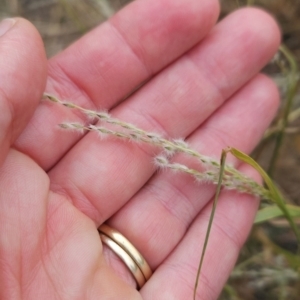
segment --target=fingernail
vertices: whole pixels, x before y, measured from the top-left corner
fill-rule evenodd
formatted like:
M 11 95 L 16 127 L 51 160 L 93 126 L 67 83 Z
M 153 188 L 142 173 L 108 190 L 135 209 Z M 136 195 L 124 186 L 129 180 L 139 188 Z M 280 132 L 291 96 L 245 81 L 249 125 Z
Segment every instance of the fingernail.
M 9 18 L 2 20 L 0 24 L 0 36 L 3 36 L 16 22 L 16 20 L 12 18 Z

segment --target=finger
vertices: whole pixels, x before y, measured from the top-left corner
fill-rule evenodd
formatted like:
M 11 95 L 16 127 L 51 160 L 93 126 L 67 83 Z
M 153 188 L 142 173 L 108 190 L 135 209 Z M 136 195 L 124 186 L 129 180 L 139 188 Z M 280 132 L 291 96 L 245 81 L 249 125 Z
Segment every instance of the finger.
M 23 297 L 32 285 L 33 278 L 36 278 L 37 265 L 41 257 L 42 250 L 39 247 L 43 238 L 45 230 L 47 207 L 47 200 L 49 189 L 49 178 L 31 159 L 15 150 L 11 148 L 0 170 L 0 187 L 1 191 L 0 200 L 0 255 L 1 259 L 0 278 L 1 282 L 0 297 L 2 299 L 24 298 Z M 31 276 L 34 271 L 35 269 L 35 275 Z M 23 25 L 29 24 L 24 22 Z M 22 277 L 23 279 L 19 282 Z
M 169 173 L 165 172 L 157 173 L 144 188 L 138 193 L 114 216 L 109 220 L 109 224 L 124 234 L 141 252 L 154 269 L 162 263 L 184 236 L 192 221 L 211 198 L 215 192 L 215 186 L 209 183 L 195 184 L 195 179 L 188 175 Z M 200 153 L 218 159 L 222 150 L 228 146 L 233 146 L 246 152 L 250 152 L 259 140 L 271 121 L 277 109 L 279 98 L 277 88 L 271 80 L 260 74 L 244 87 L 188 139 L 189 144 Z M 195 169 L 199 169 L 199 163 L 187 158 L 186 162 Z M 237 167 L 238 163 L 235 159 L 230 162 Z M 255 118 L 256 122 L 252 123 Z M 255 204 L 252 209 L 256 208 Z
M 85 36 L 61 54 L 54 58 L 50 63 L 50 87 L 59 92 L 62 81 L 61 76 L 65 78 L 63 88 L 66 88 L 66 79 L 74 88 L 74 84 L 83 91 L 93 103 L 102 108 L 109 108 L 129 93 L 141 83 L 171 62 L 198 42 L 207 33 L 217 20 L 218 14 L 218 2 L 205 0 L 200 3 L 194 0 L 183 1 L 176 0 L 151 1 L 135 1 L 114 16 L 108 21 Z M 67 96 L 74 95 L 74 90 L 70 93 L 67 91 Z M 62 96 L 66 96 L 64 91 Z
M 107 264 L 103 256 L 99 235 L 93 222 L 76 209 L 65 199 L 59 195 L 49 192 L 49 178 L 41 168 L 27 156 L 15 150 L 11 149 L 8 154 L 5 161 L 0 169 L 0 224 L 1 228 L 0 235 L 0 276 L 1 284 L 0 299 L 56 299 L 60 298 L 69 299 L 123 299 L 141 299 L 140 295 L 134 288 L 129 286 L 121 279 L 115 273 Z
M 1 147 L 0 156 L 0 161 L 3 162 L 9 148 L 22 131 L 27 124 L 37 106 L 45 86 L 46 78 L 46 59 L 42 42 L 37 30 L 27 21 L 22 19 L 8 19 L 2 21 L 0 31 L 2 35 L 0 39 L 0 108 L 1 112 L 0 125 L 1 130 L 0 135 L 0 143 Z
M 111 19 L 85 36 L 49 62 L 49 76 L 47 91 L 56 95 L 63 99 L 70 99 L 83 106 L 93 108 L 109 109 L 149 78 L 192 47 L 204 37 L 216 21 L 219 12 L 218 1 L 205 0 L 200 2 L 196 0 L 172 0 L 155 1 L 148 0 L 144 1 L 135 1 Z M 47 170 L 56 163 L 61 157 L 80 137 L 76 136 L 61 137 L 61 132 L 55 130 L 57 124 L 66 119 L 74 118 L 74 114 L 62 109 L 41 105 L 25 132 L 15 145 L 34 159 Z M 41 123 L 44 127 L 41 133 Z M 45 150 L 40 152 L 41 147 Z
M 197 290 L 196 299 L 217 299 L 231 272 L 237 259 L 241 248 L 252 226 L 254 217 L 258 206 L 258 201 L 252 197 L 246 195 L 242 195 L 232 191 L 224 191 L 220 196 L 214 218 L 201 272 L 198 289 Z M 210 203 L 196 218 L 179 244 L 166 260 L 161 264 L 141 291 L 143 299 L 151 299 L 159 297 L 163 299 L 171 299 L 175 298 L 181 300 L 193 297 L 193 292 L 196 279 L 197 270 L 200 260 L 201 253 L 212 207 Z M 250 167 L 243 167 L 240 171 L 251 174 Z
M 205 40 L 190 53 L 165 70 L 133 97 L 114 110 L 113 114 L 123 120 L 131 122 L 146 130 L 158 132 L 171 137 L 186 136 L 194 130 L 216 109 L 221 105 L 226 98 L 244 84 L 272 57 L 279 43 L 279 34 L 277 26 L 269 16 L 259 10 L 240 10 L 219 24 Z M 68 153 L 65 157 L 50 173 L 54 190 L 68 195 L 75 205 L 98 224 L 102 223 L 114 213 L 135 194 L 154 172 L 152 156 L 159 150 L 150 148 L 140 144 L 138 146 L 114 140 L 99 141 L 93 134 L 89 134 Z M 213 67 L 210 62 L 205 66 L 203 61 L 213 61 L 220 57 L 227 63 L 225 72 L 221 72 L 218 63 Z M 246 30 L 250 42 L 245 44 L 240 41 Z M 205 76 L 210 70 L 214 85 L 206 80 Z M 228 83 L 228 87 L 223 86 L 223 77 L 232 78 Z M 192 64 L 190 56 L 197 56 L 200 60 L 195 59 Z M 230 47 L 231 51 L 224 51 L 222 47 Z M 257 20 L 257 25 L 253 27 L 253 19 Z M 200 72 L 197 63 L 202 65 Z M 231 33 L 231 28 L 238 28 Z M 244 58 L 247 51 L 247 59 Z

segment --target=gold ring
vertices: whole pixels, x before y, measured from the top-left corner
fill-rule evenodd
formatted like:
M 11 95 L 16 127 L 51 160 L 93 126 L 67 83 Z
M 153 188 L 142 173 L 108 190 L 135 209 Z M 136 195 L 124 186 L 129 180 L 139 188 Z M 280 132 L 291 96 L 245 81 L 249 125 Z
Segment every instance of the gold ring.
M 101 234 L 106 236 L 116 244 L 129 255 L 143 275 L 145 282 L 151 277 L 152 273 L 151 269 L 149 265 L 139 251 L 120 233 L 116 230 L 112 228 L 105 224 L 102 224 L 98 229 Z M 113 249 L 108 245 L 114 252 L 116 251 Z M 117 253 L 116 254 L 122 259 Z M 124 263 L 128 266 L 125 262 Z
M 146 281 L 145 278 L 142 273 L 128 253 L 121 248 L 121 247 L 108 237 L 102 233 L 98 233 L 100 234 L 101 241 L 111 249 L 124 263 L 128 268 L 132 274 L 136 281 L 139 289 L 144 285 Z

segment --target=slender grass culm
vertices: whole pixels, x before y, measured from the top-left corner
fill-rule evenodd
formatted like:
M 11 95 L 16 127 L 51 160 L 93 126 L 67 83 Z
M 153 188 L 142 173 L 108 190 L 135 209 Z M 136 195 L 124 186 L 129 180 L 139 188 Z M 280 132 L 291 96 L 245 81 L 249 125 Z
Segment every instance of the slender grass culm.
M 59 124 L 60 128 L 68 130 L 89 131 L 94 131 L 102 135 L 108 135 L 116 138 L 146 143 L 160 148 L 161 152 L 154 160 L 157 168 L 165 168 L 186 173 L 191 175 L 198 181 L 210 182 L 217 185 L 217 189 L 210 218 L 196 278 L 194 292 L 194 299 L 196 299 L 196 293 L 199 279 L 201 275 L 201 269 L 206 249 L 219 195 L 222 187 L 228 189 L 233 189 L 242 193 L 247 193 L 276 204 L 282 215 L 287 219 L 297 238 L 298 244 L 298 249 L 300 249 L 300 234 L 292 216 L 294 213 L 293 206 L 286 206 L 284 199 L 270 178 L 256 162 L 247 155 L 234 148 L 229 148 L 223 151 L 220 163 L 209 157 L 201 154 L 193 149 L 183 140 L 177 140 L 167 139 L 158 134 L 148 132 L 129 123 L 127 123 L 113 117 L 108 112 L 98 112 L 83 108 L 73 103 L 63 101 L 52 95 L 44 93 L 43 98 L 62 105 L 68 108 L 77 110 L 89 117 L 95 118 L 99 120 L 101 125 L 85 124 L 70 122 L 66 122 Z M 268 188 L 268 190 L 234 168 L 225 163 L 227 152 L 229 152 L 237 158 L 255 168 L 263 178 Z M 182 164 L 168 160 L 174 153 L 182 153 L 192 157 L 200 162 L 204 169 L 201 171 L 190 168 Z M 266 218 L 263 213 L 262 218 Z

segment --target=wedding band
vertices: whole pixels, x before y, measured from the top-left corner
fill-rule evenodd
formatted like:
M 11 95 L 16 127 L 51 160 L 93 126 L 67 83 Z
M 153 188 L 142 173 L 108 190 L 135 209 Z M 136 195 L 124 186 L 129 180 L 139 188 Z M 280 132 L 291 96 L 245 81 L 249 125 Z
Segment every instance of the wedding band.
M 129 255 L 129 257 L 133 260 L 135 264 L 141 272 L 145 280 L 145 282 L 151 277 L 152 273 L 151 269 L 149 265 L 139 251 L 120 233 L 116 230 L 112 228 L 105 224 L 102 224 L 98 229 L 101 234 L 106 236 L 107 237 L 116 244 Z M 124 261 L 116 252 L 115 249 L 113 249 L 108 245 L 120 258 Z M 131 270 L 126 263 L 127 262 L 124 262 L 130 270 Z
M 146 281 L 144 276 L 134 261 L 126 251 L 121 248 L 118 244 L 105 235 L 99 232 L 100 236 L 102 242 L 110 248 L 124 263 L 128 268 L 132 274 L 136 281 L 139 289 L 144 285 Z

